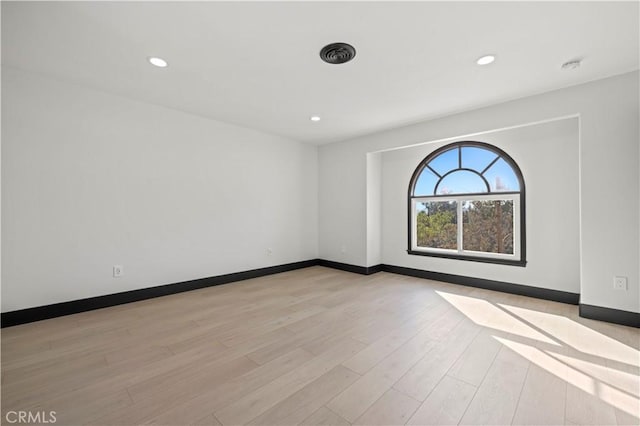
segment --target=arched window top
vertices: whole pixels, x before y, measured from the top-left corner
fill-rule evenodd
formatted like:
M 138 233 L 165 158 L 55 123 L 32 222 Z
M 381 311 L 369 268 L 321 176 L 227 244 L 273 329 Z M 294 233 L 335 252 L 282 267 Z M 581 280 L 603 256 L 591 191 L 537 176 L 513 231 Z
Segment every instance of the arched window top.
M 456 194 L 472 194 L 516 192 L 521 192 L 524 186 L 522 175 L 518 166 L 505 152 L 489 144 L 479 142 L 467 141 L 449 144 L 433 152 L 422 161 L 414 173 L 411 181 L 410 196 L 444 196 Z

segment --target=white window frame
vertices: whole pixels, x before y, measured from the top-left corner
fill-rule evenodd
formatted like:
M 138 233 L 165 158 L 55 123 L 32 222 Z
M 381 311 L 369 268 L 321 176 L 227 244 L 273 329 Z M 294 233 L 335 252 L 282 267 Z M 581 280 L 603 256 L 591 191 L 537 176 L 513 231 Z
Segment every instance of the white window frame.
M 513 261 L 521 261 L 521 255 L 520 251 L 521 243 L 520 193 L 507 192 L 503 193 L 499 192 L 485 194 L 467 194 L 440 196 L 427 196 L 413 197 L 411 200 L 411 216 L 412 220 L 411 229 L 411 251 L 420 252 L 433 254 L 456 255 L 481 259 L 499 259 Z M 513 201 L 513 244 L 514 254 L 495 253 L 479 251 L 464 250 L 463 241 L 463 203 L 466 201 Z M 419 202 L 449 202 L 451 201 L 457 201 L 457 249 L 447 249 L 424 247 L 417 246 L 417 216 L 419 212 L 416 207 Z

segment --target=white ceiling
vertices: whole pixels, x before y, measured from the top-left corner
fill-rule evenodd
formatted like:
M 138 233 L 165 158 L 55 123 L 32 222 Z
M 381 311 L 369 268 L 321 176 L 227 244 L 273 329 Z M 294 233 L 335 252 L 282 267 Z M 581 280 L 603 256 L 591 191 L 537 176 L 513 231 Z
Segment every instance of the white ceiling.
M 328 143 L 393 127 L 639 69 L 639 2 L 493 2 L 374 2 L 255 3 L 169 2 L 25 2 L 2 2 L 2 62 L 6 65 L 47 74 L 98 89 L 312 143 Z M 325 44 L 341 40 L 354 45 L 358 53 L 352 62 L 341 65 L 324 64 L 317 53 Z M 498 60 L 487 67 L 476 66 L 475 59 L 486 53 L 497 53 Z M 562 62 L 579 57 L 585 58 L 581 68 L 571 71 L 559 69 Z M 169 68 L 155 68 L 147 63 L 147 56 L 160 56 L 169 61 Z M 323 118 L 317 124 L 308 120 L 315 113 Z

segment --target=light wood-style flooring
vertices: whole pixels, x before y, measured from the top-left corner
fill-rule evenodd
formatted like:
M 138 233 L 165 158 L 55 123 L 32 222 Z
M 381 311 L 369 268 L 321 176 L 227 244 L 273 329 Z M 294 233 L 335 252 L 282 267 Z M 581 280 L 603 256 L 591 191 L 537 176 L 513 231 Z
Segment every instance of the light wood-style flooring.
M 188 425 L 294 425 L 554 424 L 637 425 L 640 421 L 640 330 L 579 318 L 574 306 L 386 273 L 363 276 L 321 267 L 311 268 L 3 329 L 2 334 L 2 424 L 9 424 L 5 416 L 9 411 L 56 412 L 57 425 Z

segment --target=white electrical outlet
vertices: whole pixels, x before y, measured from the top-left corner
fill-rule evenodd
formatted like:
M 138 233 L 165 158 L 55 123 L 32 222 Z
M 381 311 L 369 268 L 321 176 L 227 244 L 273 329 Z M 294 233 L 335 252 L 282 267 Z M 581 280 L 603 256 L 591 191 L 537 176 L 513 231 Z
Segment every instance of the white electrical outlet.
M 273 252 L 272 248 L 267 248 L 266 250 L 267 256 L 272 256 Z
M 113 268 L 113 277 L 115 278 L 120 277 L 124 275 L 124 269 L 122 265 L 114 265 Z
M 344 254 L 346 253 L 347 249 L 345 245 L 342 245 L 341 248 L 341 253 Z
M 613 284 L 613 288 L 619 290 L 627 290 L 627 277 L 621 276 L 615 276 L 614 279 Z

